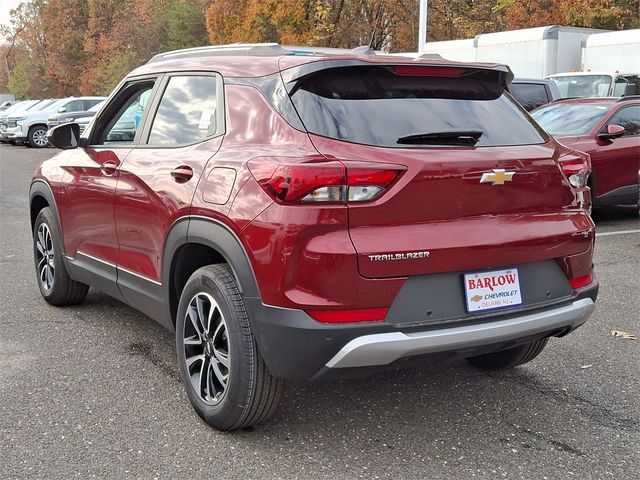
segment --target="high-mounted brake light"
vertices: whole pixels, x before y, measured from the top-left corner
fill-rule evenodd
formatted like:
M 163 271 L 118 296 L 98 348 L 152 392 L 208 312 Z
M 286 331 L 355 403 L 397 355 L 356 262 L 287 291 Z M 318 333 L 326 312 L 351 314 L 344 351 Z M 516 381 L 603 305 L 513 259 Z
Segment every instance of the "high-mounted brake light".
M 329 203 L 348 202 L 365 202 L 377 198 L 397 179 L 405 168 L 400 166 L 360 167 L 351 168 L 338 161 L 315 161 L 303 163 L 281 163 L 269 160 L 254 160 L 249 162 L 249 169 L 260 186 L 275 200 L 280 203 L 287 204 L 297 203 L 301 204 L 319 202 Z
M 560 158 L 559 163 L 562 170 L 572 186 L 576 188 L 586 187 L 589 174 L 591 173 L 591 166 L 590 157 L 585 154 L 585 156 L 566 158 Z
M 464 69 L 458 68 L 419 66 L 394 66 L 389 68 L 397 75 L 408 76 L 431 76 L 454 77 L 463 75 L 468 72 Z
M 388 311 L 388 308 L 374 308 L 370 309 L 344 310 L 310 310 L 305 312 L 316 320 L 325 323 L 344 323 L 357 322 L 380 321 L 384 320 Z

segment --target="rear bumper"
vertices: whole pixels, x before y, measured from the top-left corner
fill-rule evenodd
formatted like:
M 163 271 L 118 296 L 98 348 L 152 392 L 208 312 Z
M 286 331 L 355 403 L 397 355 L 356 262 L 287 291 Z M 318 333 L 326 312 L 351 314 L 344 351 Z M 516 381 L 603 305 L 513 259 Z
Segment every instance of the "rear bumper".
M 592 313 L 595 307 L 593 300 L 587 298 L 573 302 L 569 305 L 536 313 L 488 323 L 463 326 L 432 331 L 412 333 L 394 332 L 361 336 L 350 341 L 332 358 L 326 364 L 326 368 L 349 368 L 390 364 L 402 357 L 467 349 L 516 340 L 558 330 L 572 330 L 583 324 Z
M 448 358 L 467 357 L 513 347 L 541 338 L 552 336 L 563 336 L 583 324 L 594 310 L 599 284 L 595 281 L 590 285 L 577 291 L 568 299 L 530 311 L 512 311 L 489 318 L 468 316 L 454 324 L 395 326 L 387 322 L 377 322 L 342 324 L 326 324 L 315 321 L 303 311 L 264 305 L 258 298 L 244 298 L 260 351 L 271 373 L 280 378 L 299 380 L 336 377 L 343 378 L 360 376 L 373 370 L 379 370 L 406 359 L 424 355 L 437 354 Z

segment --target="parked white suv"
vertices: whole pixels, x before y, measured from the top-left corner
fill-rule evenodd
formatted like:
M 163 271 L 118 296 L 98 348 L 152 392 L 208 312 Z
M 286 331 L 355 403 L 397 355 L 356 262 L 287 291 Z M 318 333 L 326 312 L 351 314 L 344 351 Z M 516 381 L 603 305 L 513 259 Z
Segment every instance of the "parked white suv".
M 16 143 L 25 143 L 34 148 L 42 148 L 48 146 L 47 133 L 47 119 L 54 113 L 63 113 L 77 111 L 86 111 L 97 103 L 102 101 L 105 97 L 87 97 L 71 97 L 58 100 L 52 103 L 45 108 L 33 112 L 27 111 L 8 118 L 6 135 L 9 141 Z

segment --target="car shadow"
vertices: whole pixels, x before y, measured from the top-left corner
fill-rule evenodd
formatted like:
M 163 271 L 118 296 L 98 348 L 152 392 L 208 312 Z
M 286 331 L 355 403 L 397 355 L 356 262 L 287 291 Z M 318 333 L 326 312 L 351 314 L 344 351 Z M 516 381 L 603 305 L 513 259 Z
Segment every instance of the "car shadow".
M 414 451 L 416 442 L 454 446 L 466 441 L 479 446 L 488 441 L 494 448 L 523 449 L 540 452 L 561 451 L 575 458 L 593 454 L 579 437 L 565 435 L 559 425 L 574 422 L 586 436 L 597 426 L 624 432 L 640 432 L 640 423 L 599 404 L 581 391 L 565 387 L 559 374 L 543 356 L 526 366 L 504 372 L 483 372 L 472 367 L 463 360 L 437 364 L 425 359 L 405 369 L 380 372 L 362 379 L 306 382 L 288 382 L 280 405 L 274 417 L 254 427 L 223 435 L 229 441 L 254 451 L 269 451 L 276 456 L 301 444 L 313 444 L 314 461 L 332 464 L 338 451 L 350 452 L 355 445 L 368 455 L 378 454 L 406 458 L 406 452 Z M 147 380 L 168 390 L 171 400 L 163 404 L 176 412 L 166 411 L 167 419 L 186 413 L 188 421 L 187 430 L 195 430 L 215 441 L 222 433 L 207 427 L 190 407 L 179 378 L 176 361 L 174 334 L 147 317 L 114 299 L 92 290 L 83 305 L 73 308 L 80 317 L 88 321 L 100 321 L 111 337 L 117 336 L 123 353 L 147 364 L 150 375 Z M 106 309 L 110 314 L 95 320 L 96 314 Z

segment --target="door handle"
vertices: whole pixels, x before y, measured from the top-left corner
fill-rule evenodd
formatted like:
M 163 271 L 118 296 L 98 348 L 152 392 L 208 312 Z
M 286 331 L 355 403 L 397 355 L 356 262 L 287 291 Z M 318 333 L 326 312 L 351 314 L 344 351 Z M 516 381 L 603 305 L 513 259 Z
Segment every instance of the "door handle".
M 101 173 L 106 176 L 113 176 L 115 173 L 117 168 L 117 164 L 113 161 L 106 161 L 101 165 L 100 169 Z
M 185 166 L 181 166 L 174 169 L 170 174 L 177 183 L 185 183 L 193 177 L 193 171 L 191 167 Z

